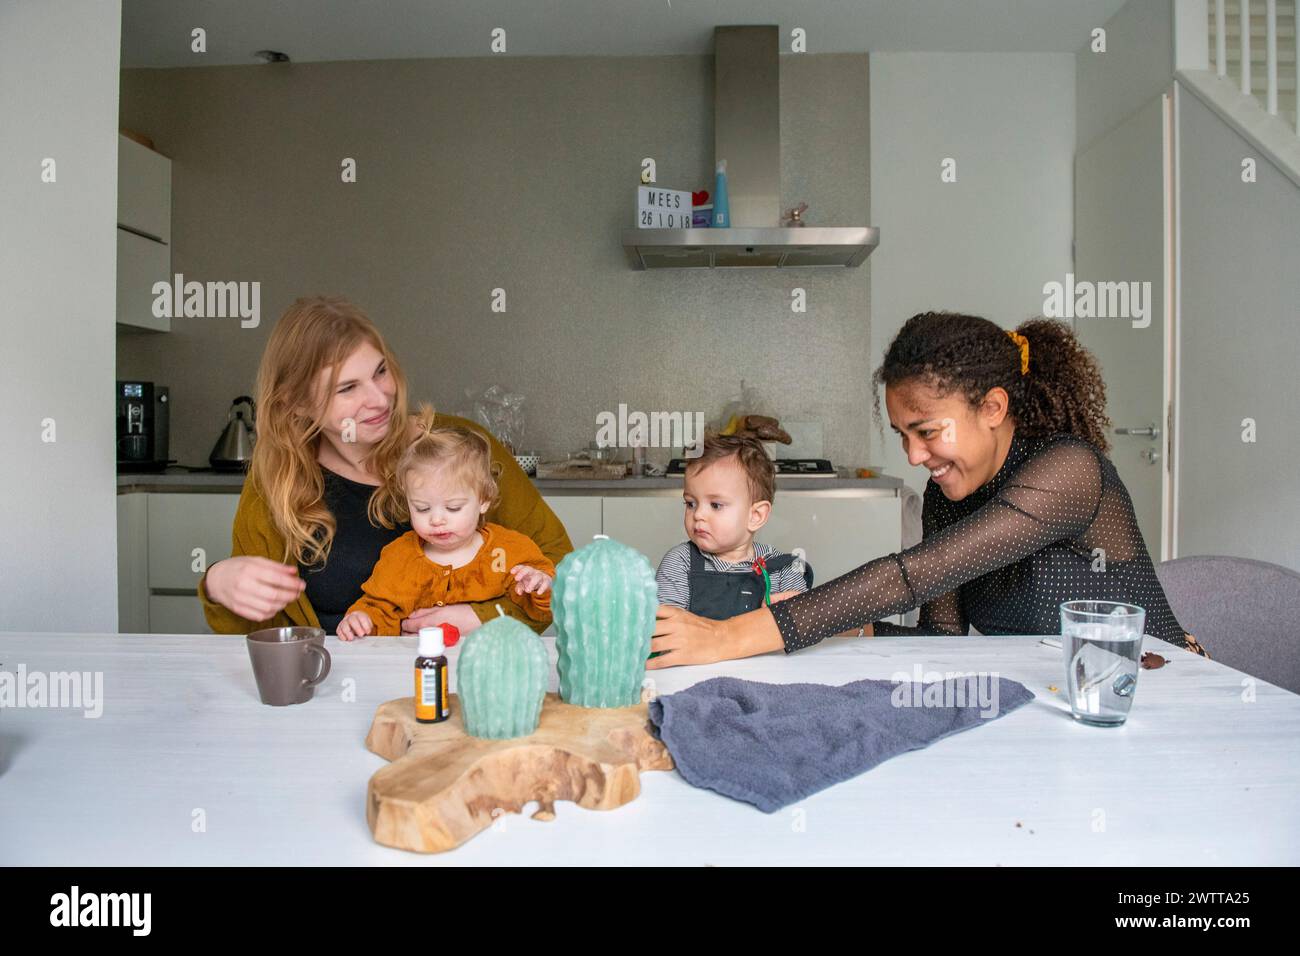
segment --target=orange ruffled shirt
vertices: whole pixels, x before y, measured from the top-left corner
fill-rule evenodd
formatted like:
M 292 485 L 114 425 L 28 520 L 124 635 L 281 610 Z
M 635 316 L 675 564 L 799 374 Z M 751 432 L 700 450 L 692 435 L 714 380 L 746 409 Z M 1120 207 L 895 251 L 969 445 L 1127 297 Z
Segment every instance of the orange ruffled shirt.
M 397 636 L 401 632 L 401 621 L 417 609 L 506 598 L 514 602 L 534 621 L 548 624 L 551 620 L 551 592 L 516 594 L 510 569 L 520 564 L 526 564 L 554 577 L 557 569 L 530 537 L 489 521 L 479 529 L 485 540 L 469 564 L 455 568 L 435 562 L 424 553 L 422 540 L 413 529 L 384 547 L 369 579 L 362 586 L 363 596 L 347 612 L 365 611 L 374 623 L 377 635 Z

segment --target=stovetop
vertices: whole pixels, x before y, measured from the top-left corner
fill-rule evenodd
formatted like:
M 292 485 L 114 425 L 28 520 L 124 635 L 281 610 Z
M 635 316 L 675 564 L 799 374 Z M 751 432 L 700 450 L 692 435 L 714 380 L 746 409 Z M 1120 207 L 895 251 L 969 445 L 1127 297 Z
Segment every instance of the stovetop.
M 774 462 L 777 476 L 782 477 L 834 477 L 838 474 L 828 459 L 776 459 Z M 691 459 L 675 458 L 669 462 L 666 472 L 667 476 L 683 475 L 687 464 Z

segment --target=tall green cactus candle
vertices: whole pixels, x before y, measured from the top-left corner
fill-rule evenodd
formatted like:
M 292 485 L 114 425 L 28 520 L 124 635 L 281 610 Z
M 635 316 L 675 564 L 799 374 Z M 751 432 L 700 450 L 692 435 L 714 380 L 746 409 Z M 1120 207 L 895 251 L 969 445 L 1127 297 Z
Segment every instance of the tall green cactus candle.
M 542 640 L 530 629 L 519 621 L 502 614 L 485 622 L 466 638 L 457 666 L 457 690 L 466 731 L 474 737 L 500 739 L 525 736 L 537 729 L 550 665 Z
M 557 635 L 560 698 L 572 705 L 590 707 L 624 707 L 638 703 L 653 631 L 658 601 L 655 573 L 648 559 L 637 550 L 598 534 L 592 543 L 566 556 L 557 567 L 552 606 Z

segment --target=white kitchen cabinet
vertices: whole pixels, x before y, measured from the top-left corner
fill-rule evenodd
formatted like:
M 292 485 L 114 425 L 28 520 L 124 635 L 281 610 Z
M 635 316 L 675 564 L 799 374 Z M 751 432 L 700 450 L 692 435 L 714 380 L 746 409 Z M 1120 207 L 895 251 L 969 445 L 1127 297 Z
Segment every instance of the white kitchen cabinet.
M 153 284 L 159 281 L 171 282 L 171 160 L 125 136 L 119 135 L 118 180 L 117 306 L 116 321 L 121 325 L 154 331 L 170 331 L 170 319 L 153 315 Z
M 119 133 L 118 179 L 118 224 L 167 244 L 171 242 L 171 160 Z
M 118 569 L 118 633 L 149 633 L 148 541 L 147 510 L 147 495 L 143 493 L 122 494 L 117 497 Z
M 193 595 L 205 568 L 231 555 L 232 528 L 239 497 L 233 494 L 174 494 L 148 494 L 148 551 L 149 587 L 154 590 L 187 590 Z M 155 633 L 160 632 L 156 622 L 151 619 L 150 626 Z M 192 599 L 198 604 L 197 595 Z
M 558 495 L 542 498 L 545 502 L 562 522 L 574 547 L 578 548 L 591 541 L 593 536 L 602 532 L 602 498 L 598 496 L 580 496 Z
M 675 496 L 652 497 L 648 496 L 606 497 L 603 501 L 603 533 L 620 542 L 634 548 L 644 554 L 656 569 L 663 556 L 671 547 L 685 539 L 683 520 L 684 505 L 679 493 Z
M 137 493 L 118 496 L 119 572 L 119 627 L 122 632 L 209 633 L 196 590 L 203 569 L 229 556 L 233 522 L 239 495 L 222 493 Z M 817 583 L 823 583 L 877 557 L 898 550 L 901 544 L 901 503 L 893 491 L 830 489 L 779 493 L 769 524 L 760 532 L 758 539 L 788 553 L 801 548 L 815 571 Z M 589 543 L 593 535 L 603 533 L 641 551 L 656 568 L 666 550 L 686 539 L 683 523 L 684 509 L 680 493 L 651 492 L 643 494 L 603 495 L 552 494 L 543 498 L 564 524 L 575 548 Z
M 831 491 L 779 494 L 768 523 L 757 535 L 759 540 L 789 554 L 800 548 L 815 571 L 816 583 L 826 582 L 872 559 L 899 550 L 901 542 L 901 520 L 900 499 L 894 495 L 865 496 L 851 492 L 845 496 Z M 680 498 L 605 497 L 603 507 L 603 533 L 643 552 L 656 567 L 668 549 L 686 539 L 683 504 Z
M 824 583 L 878 557 L 898 551 L 901 545 L 901 505 L 898 496 L 858 497 L 824 497 L 817 495 L 799 496 L 778 494 L 768 523 L 759 533 L 759 539 L 785 552 L 793 553 L 800 548 L 814 571 L 816 584 Z
M 160 281 L 172 283 L 170 246 L 141 236 L 119 227 L 117 231 L 117 272 L 116 315 L 118 324 L 154 331 L 170 331 L 171 321 L 169 317 L 158 317 L 153 314 L 153 284 Z
M 201 603 L 196 594 L 188 595 L 158 594 L 154 593 L 149 596 L 149 607 L 150 629 L 152 633 L 167 634 L 208 634 L 212 633 L 206 622 Z

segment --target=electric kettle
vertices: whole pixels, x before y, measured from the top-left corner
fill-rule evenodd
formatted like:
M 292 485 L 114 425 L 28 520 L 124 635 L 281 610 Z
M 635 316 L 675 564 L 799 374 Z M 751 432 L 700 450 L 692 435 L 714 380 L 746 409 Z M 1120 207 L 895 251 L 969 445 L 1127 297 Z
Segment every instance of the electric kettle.
M 209 462 L 214 470 L 222 472 L 244 471 L 251 460 L 255 436 L 253 425 L 255 421 L 255 404 L 250 396 L 239 396 L 232 403 L 226 424 L 209 457 Z M 239 407 L 244 404 L 248 405 L 249 419 L 246 423 L 243 417 L 244 411 Z

